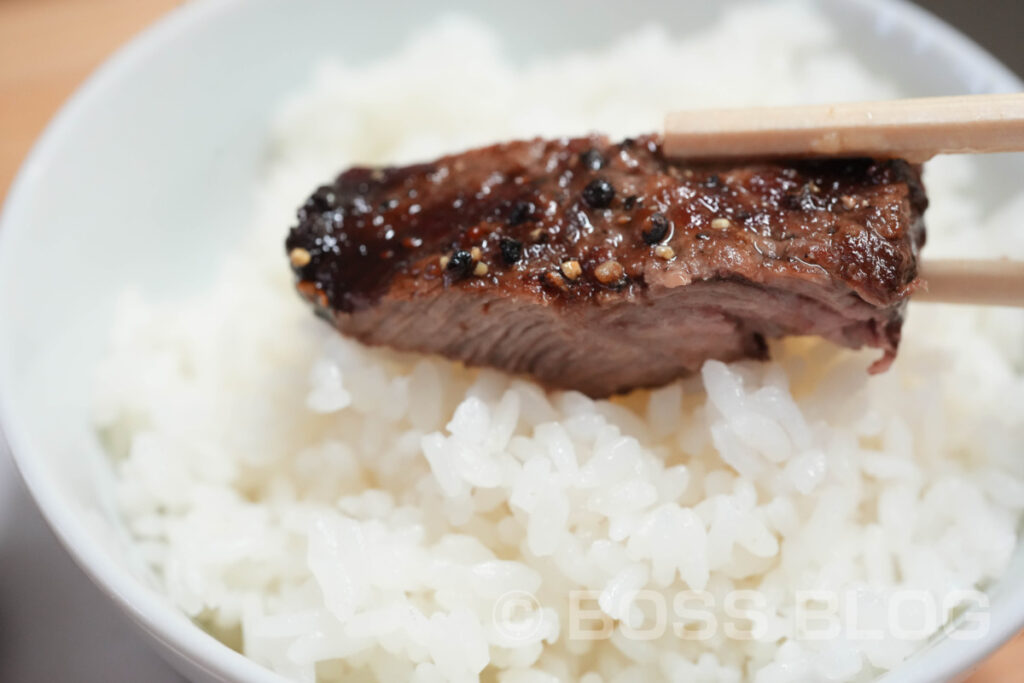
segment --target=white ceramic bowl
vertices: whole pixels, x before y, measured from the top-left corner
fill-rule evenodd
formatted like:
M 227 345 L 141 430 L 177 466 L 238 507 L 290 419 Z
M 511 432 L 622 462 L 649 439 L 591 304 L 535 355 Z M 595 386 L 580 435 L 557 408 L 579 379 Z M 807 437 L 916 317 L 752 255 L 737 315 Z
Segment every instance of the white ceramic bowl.
M 235 235 L 223 228 L 246 222 L 227 218 L 246 209 L 263 147 L 265 126 L 273 107 L 323 57 L 334 54 L 349 60 L 369 60 L 387 53 L 433 14 L 436 8 L 411 0 L 365 3 L 324 0 L 210 0 L 182 6 L 124 48 L 88 81 L 53 121 L 26 162 L 11 191 L 0 224 L 0 421 L 23 476 L 46 518 L 75 560 L 151 637 L 167 660 L 192 680 L 281 681 L 278 677 L 225 647 L 193 625 L 148 584 L 125 553 L 126 537 L 111 506 L 111 470 L 89 426 L 88 398 L 92 371 L 104 345 L 115 295 L 126 282 L 142 283 L 152 296 L 179 295 L 203 286 Z M 1018 90 L 1022 86 L 1011 73 L 963 36 L 912 5 L 881 0 L 823 0 L 822 6 L 842 23 L 850 47 L 912 92 L 919 95 Z M 659 20 L 679 34 L 704 26 L 722 5 L 701 1 L 632 0 L 628 5 L 606 0 L 482 2 L 458 0 L 444 6 L 476 15 L 495 26 L 526 55 L 601 44 L 619 31 Z M 905 682 L 947 680 L 975 664 L 1024 624 L 1024 549 L 1002 581 L 992 589 L 991 627 L 986 639 L 968 642 L 938 641 L 886 678 Z M 1016 178 L 1024 177 L 1024 157 L 1010 156 L 984 160 L 989 200 L 1011 191 Z

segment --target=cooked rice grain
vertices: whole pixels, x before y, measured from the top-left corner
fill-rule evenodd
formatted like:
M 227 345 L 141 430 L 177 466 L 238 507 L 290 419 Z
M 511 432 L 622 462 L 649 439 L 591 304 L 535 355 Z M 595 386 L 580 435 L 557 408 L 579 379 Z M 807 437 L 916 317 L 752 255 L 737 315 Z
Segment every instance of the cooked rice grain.
M 1024 499 L 1024 385 L 1018 372 L 1024 345 L 1024 319 L 1018 312 L 913 305 L 900 356 L 888 374 L 868 376 L 872 353 L 853 353 L 805 339 L 773 345 L 771 364 L 708 362 L 699 377 L 611 401 L 593 401 L 577 393 L 547 393 L 528 381 L 445 362 L 361 347 L 314 319 L 293 293 L 280 240 L 306 191 L 348 163 L 409 161 L 496 139 L 601 129 L 618 136 L 658 128 L 663 111 L 676 107 L 884 98 L 899 92 L 838 47 L 835 29 L 807 7 L 773 3 L 731 11 L 710 31 L 678 41 L 655 29 L 625 37 L 602 53 L 561 57 L 518 68 L 506 62 L 495 36 L 480 26 L 452 20 L 427 30 L 391 60 L 364 67 L 326 65 L 305 91 L 285 106 L 273 136 L 274 157 L 260 193 L 252 247 L 229 258 L 221 277 L 201 298 L 163 305 L 126 294 L 97 386 L 96 418 L 118 468 L 120 510 L 158 584 L 178 607 L 252 658 L 295 680 L 471 681 L 546 682 L 865 680 L 900 663 L 925 637 L 859 638 L 848 630 L 829 640 L 800 638 L 792 619 L 804 589 L 850 596 L 862 628 L 884 619 L 893 591 L 913 587 L 940 601 L 954 590 L 986 586 L 1008 566 Z M 941 159 L 927 168 L 931 256 L 989 242 L 1002 253 L 1022 253 L 1024 198 L 991 217 L 970 198 L 976 170 L 969 159 Z M 731 620 L 724 601 L 737 588 L 758 591 L 766 629 L 759 639 L 683 639 L 671 629 L 650 641 L 629 636 L 651 616 L 654 595 L 671 603 L 683 590 L 705 590 L 722 625 Z M 584 607 L 615 621 L 608 639 L 571 638 L 570 592 L 593 590 Z M 495 619 L 514 598 L 517 621 Z M 932 629 L 949 615 L 923 615 Z

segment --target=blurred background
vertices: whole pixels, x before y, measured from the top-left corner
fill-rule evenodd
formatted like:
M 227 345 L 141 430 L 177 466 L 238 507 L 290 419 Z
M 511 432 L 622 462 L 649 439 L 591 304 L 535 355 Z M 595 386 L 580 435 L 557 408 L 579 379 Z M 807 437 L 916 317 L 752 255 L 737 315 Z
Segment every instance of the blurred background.
M 55 681 L 146 681 L 150 683 L 176 683 L 182 680 L 151 652 L 142 638 L 66 556 L 31 503 L 0 443 L 0 681 L 31 683 Z M 0 198 L 4 197 L 21 161 L 52 115 L 78 84 L 110 53 L 137 32 L 183 0 L 0 0 Z M 972 37 L 1016 72 L 1024 76 L 1024 49 L 1020 34 L 1024 21 L 1024 0 L 918 0 L 920 4 Z M 1024 682 L 1024 636 L 1019 636 L 976 671 L 968 683 Z

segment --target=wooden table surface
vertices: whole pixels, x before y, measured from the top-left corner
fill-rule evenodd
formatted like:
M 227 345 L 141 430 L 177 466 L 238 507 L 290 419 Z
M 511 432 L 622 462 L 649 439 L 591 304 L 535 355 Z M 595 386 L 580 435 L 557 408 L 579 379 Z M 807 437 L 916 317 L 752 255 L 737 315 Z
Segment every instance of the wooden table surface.
M 180 4 L 182 0 L 0 0 L 0 198 L 4 197 L 21 161 L 49 119 L 78 84 L 120 44 L 164 13 Z M 968 679 L 970 683 L 1005 683 L 1024 680 L 1024 636 L 1023 632 L 987 661 Z

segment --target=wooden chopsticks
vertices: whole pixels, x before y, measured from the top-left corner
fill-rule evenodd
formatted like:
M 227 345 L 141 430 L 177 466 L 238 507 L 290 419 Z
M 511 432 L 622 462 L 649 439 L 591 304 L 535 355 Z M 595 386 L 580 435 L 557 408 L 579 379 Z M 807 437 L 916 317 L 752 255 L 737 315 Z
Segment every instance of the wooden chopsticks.
M 680 111 L 666 115 L 663 147 L 667 156 L 689 160 L 772 157 L 868 156 L 878 158 L 901 158 L 920 163 L 938 154 L 1024 152 L 1024 93 L 910 99 L 893 101 L 806 106 Z M 1024 263 L 1005 260 L 939 260 L 923 262 L 920 274 L 926 285 L 913 294 L 914 301 L 926 301 L 1024 307 Z
M 944 260 L 923 260 L 920 269 L 920 277 L 927 284 L 913 294 L 912 300 L 939 303 L 972 304 L 1024 307 L 1024 262 L 1002 259 L 984 260 L 954 259 Z
M 705 158 L 832 156 L 896 157 L 921 162 L 938 154 L 1011 152 L 1024 151 L 1024 93 L 926 98 L 876 102 L 805 106 L 681 111 L 668 114 L 665 121 L 664 149 L 668 156 L 694 160 Z

